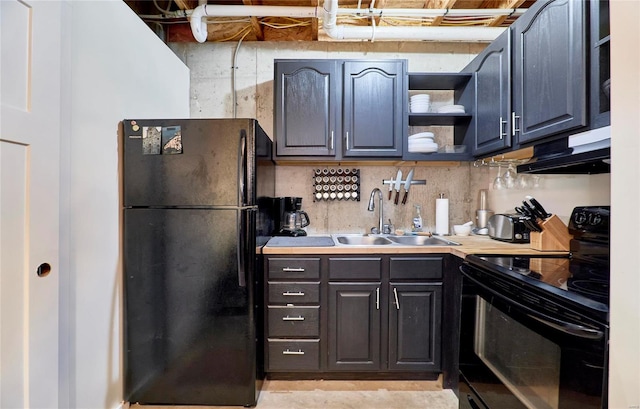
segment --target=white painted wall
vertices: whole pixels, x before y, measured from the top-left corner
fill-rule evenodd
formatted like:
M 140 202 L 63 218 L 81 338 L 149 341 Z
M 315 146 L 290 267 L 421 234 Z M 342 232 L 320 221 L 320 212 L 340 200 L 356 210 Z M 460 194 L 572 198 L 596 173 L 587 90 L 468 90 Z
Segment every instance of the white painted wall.
M 611 314 L 609 407 L 613 409 L 640 408 L 640 224 L 640 133 L 640 25 L 640 1 L 612 0 L 610 4 L 611 28 L 612 164 L 611 191 L 612 201 L 611 286 Z
M 62 140 L 61 245 L 61 378 L 63 382 L 59 407 L 88 408 L 115 408 L 123 399 L 122 334 L 121 330 L 122 276 L 120 261 L 120 212 L 118 164 L 118 122 L 126 118 L 189 117 L 189 70 L 123 2 L 102 0 L 88 2 L 78 1 L 68 2 L 70 43 L 62 53 L 70 58 L 69 69 L 64 81 L 67 85 L 66 98 L 70 100 L 71 111 L 63 113 L 69 131 Z

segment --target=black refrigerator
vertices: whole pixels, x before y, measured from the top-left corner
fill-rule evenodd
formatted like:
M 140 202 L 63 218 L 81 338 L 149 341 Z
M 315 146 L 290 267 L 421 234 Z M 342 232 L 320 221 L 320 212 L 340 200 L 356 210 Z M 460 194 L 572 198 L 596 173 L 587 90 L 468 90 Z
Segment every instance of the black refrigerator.
M 261 313 L 262 275 L 258 249 L 267 241 L 274 229 L 270 206 L 275 187 L 275 171 L 270 140 L 254 119 L 184 119 L 128 120 L 122 122 L 124 329 L 125 400 L 153 404 L 216 405 L 255 406 L 263 378 Z

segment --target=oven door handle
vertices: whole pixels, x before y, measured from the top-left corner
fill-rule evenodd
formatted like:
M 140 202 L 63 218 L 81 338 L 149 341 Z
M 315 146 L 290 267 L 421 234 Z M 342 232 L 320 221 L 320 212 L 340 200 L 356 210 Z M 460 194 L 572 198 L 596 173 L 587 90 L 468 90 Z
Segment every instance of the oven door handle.
M 577 336 L 583 338 L 592 339 L 597 340 L 602 338 L 604 334 L 600 331 L 575 324 L 569 323 L 562 321 L 558 320 L 548 321 L 549 317 L 546 317 L 547 319 L 540 318 L 530 314 L 526 314 L 531 318 L 534 319 L 543 324 L 568 334 Z
M 472 268 L 465 265 L 461 265 L 460 270 L 464 276 L 486 291 L 516 307 L 525 311 L 527 316 L 534 319 L 539 322 L 550 327 L 563 332 L 567 334 L 587 339 L 591 339 L 595 340 L 602 339 L 605 334 L 601 331 L 589 328 L 576 324 L 570 323 L 550 317 L 517 302 L 503 295 L 470 276 L 466 269 L 467 268 Z

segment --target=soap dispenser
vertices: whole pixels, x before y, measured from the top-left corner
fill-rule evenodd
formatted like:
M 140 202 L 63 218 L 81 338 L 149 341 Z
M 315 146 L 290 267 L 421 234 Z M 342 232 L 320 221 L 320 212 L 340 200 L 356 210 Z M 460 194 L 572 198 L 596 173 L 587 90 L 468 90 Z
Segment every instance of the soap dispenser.
M 422 218 L 420 212 L 421 206 L 419 205 L 414 205 L 416 208 L 416 215 L 413 219 L 413 223 L 412 230 L 414 232 L 418 232 L 422 231 L 422 227 L 423 223 Z

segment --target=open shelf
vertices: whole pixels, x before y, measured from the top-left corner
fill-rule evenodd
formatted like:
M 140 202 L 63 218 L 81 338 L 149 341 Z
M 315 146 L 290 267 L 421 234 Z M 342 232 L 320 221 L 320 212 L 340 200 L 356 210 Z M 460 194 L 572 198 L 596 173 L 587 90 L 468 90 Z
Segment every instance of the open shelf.
M 462 114 L 454 113 L 409 113 L 409 126 L 450 126 L 464 124 L 470 122 L 472 115 L 466 113 Z

